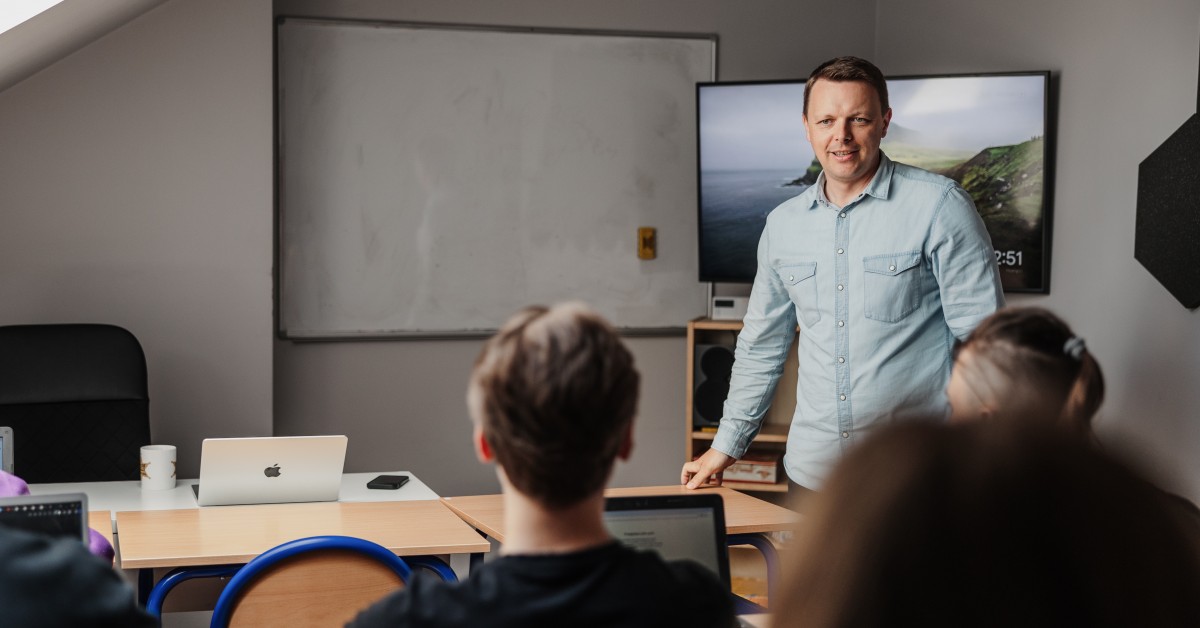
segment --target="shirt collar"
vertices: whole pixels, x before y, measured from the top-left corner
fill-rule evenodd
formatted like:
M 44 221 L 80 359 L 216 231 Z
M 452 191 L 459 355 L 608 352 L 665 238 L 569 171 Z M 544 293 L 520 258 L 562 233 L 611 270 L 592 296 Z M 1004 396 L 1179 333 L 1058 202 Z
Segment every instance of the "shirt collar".
M 887 200 L 890 188 L 890 184 L 894 170 L 894 162 L 880 149 L 880 164 L 873 178 L 864 191 L 864 195 L 869 195 L 882 200 Z
M 872 179 L 862 193 L 885 201 L 888 197 L 895 163 L 880 149 L 880 164 Z M 829 203 L 824 191 L 825 175 L 823 169 L 813 186 L 817 189 L 808 209 L 816 208 L 820 203 Z

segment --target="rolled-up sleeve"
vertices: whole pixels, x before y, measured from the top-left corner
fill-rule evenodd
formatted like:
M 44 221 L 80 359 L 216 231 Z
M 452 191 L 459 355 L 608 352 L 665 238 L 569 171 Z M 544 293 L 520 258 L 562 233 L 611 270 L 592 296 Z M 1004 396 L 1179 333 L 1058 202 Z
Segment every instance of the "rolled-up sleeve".
M 999 273 L 990 239 L 983 222 L 968 194 L 960 186 L 951 186 L 945 193 L 931 225 L 928 254 L 939 286 L 942 306 L 946 324 L 957 339 L 962 340 L 986 317 L 1004 305 L 1004 297 Z

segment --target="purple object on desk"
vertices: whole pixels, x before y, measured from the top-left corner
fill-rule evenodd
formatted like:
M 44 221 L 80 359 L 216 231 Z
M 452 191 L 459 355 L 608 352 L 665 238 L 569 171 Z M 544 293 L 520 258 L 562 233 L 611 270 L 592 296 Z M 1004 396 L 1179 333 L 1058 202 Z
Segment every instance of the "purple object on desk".
M 8 497 L 21 496 L 30 494 L 27 483 L 22 479 L 8 472 L 0 471 L 0 497 Z M 115 556 L 115 552 L 110 542 L 101 534 L 95 530 L 89 528 L 89 534 L 88 547 L 92 554 L 105 559 L 112 563 Z

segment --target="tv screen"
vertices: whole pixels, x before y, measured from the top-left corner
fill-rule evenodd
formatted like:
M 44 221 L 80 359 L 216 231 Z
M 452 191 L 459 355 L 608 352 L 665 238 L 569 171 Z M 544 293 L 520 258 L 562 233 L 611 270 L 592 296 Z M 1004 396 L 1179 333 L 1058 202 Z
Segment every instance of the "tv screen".
M 973 198 L 992 240 L 1005 291 L 1048 293 L 1051 189 L 1049 106 L 1049 71 L 989 74 L 891 77 L 887 79 L 892 118 L 881 148 L 891 159 L 937 172 L 958 181 Z M 814 182 L 821 169 L 805 136 L 802 118 L 804 80 L 697 84 L 700 281 L 750 283 L 755 275 L 757 242 L 769 212 L 781 202 L 799 194 Z

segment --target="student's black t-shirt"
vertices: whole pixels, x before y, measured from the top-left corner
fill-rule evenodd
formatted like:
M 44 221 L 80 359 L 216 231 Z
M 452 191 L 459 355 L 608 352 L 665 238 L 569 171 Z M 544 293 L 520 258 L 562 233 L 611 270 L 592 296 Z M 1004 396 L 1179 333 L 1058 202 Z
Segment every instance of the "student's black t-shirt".
M 599 547 L 565 554 L 503 556 L 472 570 L 470 577 L 457 584 L 445 583 L 425 573 L 415 574 L 406 588 L 382 600 L 363 612 L 347 626 L 354 628 L 413 627 L 421 626 L 506 628 L 546 626 L 595 627 L 657 627 L 673 625 L 701 628 L 708 626 L 729 627 L 733 621 L 732 598 L 715 577 L 698 564 L 688 561 L 665 562 L 655 553 L 635 550 L 614 541 Z

